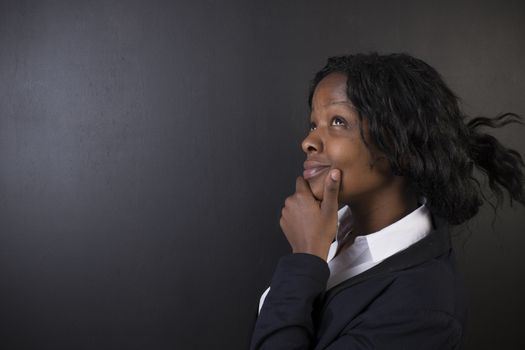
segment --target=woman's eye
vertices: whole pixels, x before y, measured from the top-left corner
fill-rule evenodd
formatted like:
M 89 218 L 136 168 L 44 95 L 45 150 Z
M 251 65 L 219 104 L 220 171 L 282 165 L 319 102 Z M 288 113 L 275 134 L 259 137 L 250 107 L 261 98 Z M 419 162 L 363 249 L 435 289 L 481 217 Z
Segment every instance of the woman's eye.
M 309 131 L 310 130 L 311 131 L 315 130 L 316 126 L 315 123 L 310 123 Z
M 340 117 L 334 117 L 332 121 L 333 124 L 335 123 L 339 123 L 341 124 L 334 124 L 336 125 L 343 125 L 345 124 L 345 120 Z

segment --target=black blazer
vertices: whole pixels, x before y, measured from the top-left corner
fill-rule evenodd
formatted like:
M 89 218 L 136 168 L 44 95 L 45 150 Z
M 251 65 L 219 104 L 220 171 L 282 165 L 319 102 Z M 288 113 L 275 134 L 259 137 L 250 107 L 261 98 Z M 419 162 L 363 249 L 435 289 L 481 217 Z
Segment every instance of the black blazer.
M 331 349 L 460 349 L 466 321 L 466 300 L 462 280 L 459 275 L 450 241 L 450 233 L 448 223 L 433 215 L 433 229 L 429 235 L 406 249 L 393 255 L 374 267 L 345 281 L 325 292 L 329 271 L 328 264 L 319 257 L 309 254 L 287 254 L 280 259 L 271 282 L 271 288 L 256 321 L 251 341 L 250 349 Z

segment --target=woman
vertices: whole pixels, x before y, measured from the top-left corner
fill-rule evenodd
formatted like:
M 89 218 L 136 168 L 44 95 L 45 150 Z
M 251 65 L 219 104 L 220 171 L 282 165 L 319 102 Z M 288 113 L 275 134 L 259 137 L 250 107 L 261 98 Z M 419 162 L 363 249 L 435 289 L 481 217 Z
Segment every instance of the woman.
M 460 347 L 465 330 L 466 306 L 461 278 L 458 273 L 450 241 L 450 228 L 474 217 L 485 199 L 479 183 L 473 176 L 474 166 L 488 176 L 489 184 L 500 205 L 503 190 L 507 191 L 511 199 L 525 205 L 523 190 L 523 160 L 516 151 L 505 148 L 494 138 L 477 130 L 482 126 L 497 127 L 520 120 L 516 114 L 508 113 L 493 119 L 478 117 L 467 122 L 458 105 L 458 99 L 435 70 L 424 62 L 405 54 L 380 55 L 373 53 L 330 58 L 325 67 L 314 77 L 309 96 L 311 129 L 301 146 L 306 156 L 303 176 L 296 179 L 296 192 L 286 199 L 279 224 L 294 252 L 281 258 L 271 281 L 271 286 L 261 297 L 260 310 L 252 337 L 251 349 L 456 349 Z

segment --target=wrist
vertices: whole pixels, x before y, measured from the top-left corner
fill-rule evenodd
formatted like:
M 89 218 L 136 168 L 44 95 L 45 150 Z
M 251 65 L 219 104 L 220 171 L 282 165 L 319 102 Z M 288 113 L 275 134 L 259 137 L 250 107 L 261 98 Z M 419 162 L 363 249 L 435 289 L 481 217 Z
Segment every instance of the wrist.
M 327 247 L 308 248 L 302 249 L 294 249 L 291 251 L 295 254 L 296 253 L 301 253 L 314 255 L 324 260 L 325 261 L 327 261 L 327 259 L 329 251 L 329 246 Z

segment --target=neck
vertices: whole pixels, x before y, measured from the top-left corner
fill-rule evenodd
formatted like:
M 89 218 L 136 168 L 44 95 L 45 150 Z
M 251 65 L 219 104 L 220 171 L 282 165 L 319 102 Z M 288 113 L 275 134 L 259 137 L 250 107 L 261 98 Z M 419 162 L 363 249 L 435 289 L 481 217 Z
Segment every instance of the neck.
M 398 189 L 370 195 L 371 194 L 367 194 L 366 199 L 353 201 L 348 204 L 351 210 L 353 219 L 353 229 L 354 235 L 366 235 L 380 230 L 390 225 L 399 220 L 413 211 L 418 207 L 417 195 L 411 191 L 400 191 Z

